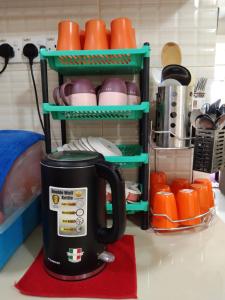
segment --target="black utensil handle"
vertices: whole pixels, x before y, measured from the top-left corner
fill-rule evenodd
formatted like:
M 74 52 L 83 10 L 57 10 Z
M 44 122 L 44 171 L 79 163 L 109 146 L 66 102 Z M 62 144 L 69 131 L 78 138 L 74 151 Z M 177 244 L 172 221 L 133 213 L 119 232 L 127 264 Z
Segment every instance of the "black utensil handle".
M 115 242 L 117 240 L 124 234 L 126 222 L 125 197 L 125 187 L 124 182 L 117 168 L 109 163 L 103 162 L 105 163 L 97 163 L 96 165 L 98 176 L 106 180 L 110 184 L 112 195 L 112 216 L 113 222 L 112 227 L 108 228 L 98 228 L 98 236 L 99 242 L 106 244 Z

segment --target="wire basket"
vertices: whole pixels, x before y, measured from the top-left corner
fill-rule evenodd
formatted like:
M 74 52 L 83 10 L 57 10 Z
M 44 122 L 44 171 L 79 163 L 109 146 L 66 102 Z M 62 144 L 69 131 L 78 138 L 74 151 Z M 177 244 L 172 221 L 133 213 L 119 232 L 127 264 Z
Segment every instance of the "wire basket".
M 168 220 L 169 221 L 175 224 L 183 222 L 190 221 L 201 218 L 201 223 L 194 225 L 186 226 L 182 226 L 171 228 L 156 228 L 152 227 L 153 231 L 159 233 L 166 233 L 171 232 L 169 233 L 179 232 L 177 233 L 184 231 L 192 229 L 201 228 L 208 228 L 213 222 L 214 218 L 216 214 L 215 207 L 213 207 L 209 209 L 209 211 L 203 214 L 201 214 L 192 218 L 185 219 L 179 220 L 172 220 L 168 215 L 164 214 L 156 214 L 152 212 L 152 216 L 167 218 Z
M 194 150 L 194 157 L 193 168 L 195 171 L 199 171 L 208 173 L 212 173 L 216 172 L 225 166 L 225 130 L 207 130 L 197 129 L 196 134 Z

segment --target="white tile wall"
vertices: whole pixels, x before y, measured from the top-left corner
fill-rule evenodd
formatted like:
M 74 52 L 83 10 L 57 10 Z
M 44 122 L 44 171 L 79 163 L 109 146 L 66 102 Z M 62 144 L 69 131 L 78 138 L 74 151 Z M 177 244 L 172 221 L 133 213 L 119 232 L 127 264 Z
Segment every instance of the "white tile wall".
M 100 17 L 104 19 L 109 27 L 111 19 L 121 16 L 126 16 L 131 18 L 136 29 L 137 41 L 139 46 L 146 41 L 150 42 L 152 48 L 151 67 L 150 101 L 154 101 L 157 84 L 160 79 L 160 72 L 161 68 L 160 53 L 164 43 L 174 41 L 180 44 L 183 56 L 183 65 L 189 67 L 195 79 L 204 74 L 213 80 L 219 74 L 214 72 L 217 17 L 216 0 L 116 0 L 112 1 L 106 0 L 38 0 L 0 0 L 0 38 L 11 36 L 25 37 L 29 35 L 44 35 L 56 34 L 58 20 L 70 18 L 78 22 L 83 29 L 86 19 Z M 7 71 L 0 76 L 0 110 L 1 114 L 0 123 L 0 128 L 16 128 L 40 131 L 40 128 L 34 103 L 34 96 L 29 73 L 26 65 L 17 65 L 13 64 L 8 67 Z M 80 135 L 102 135 L 116 142 L 137 142 L 137 125 L 133 122 L 113 122 L 70 122 L 70 137 Z M 49 93 L 57 84 L 57 76 L 52 70 L 49 74 Z M 39 65 L 35 65 L 35 76 L 37 81 L 39 98 L 41 102 L 40 75 Z M 58 124 L 52 122 L 53 132 L 53 137 L 59 144 L 60 134 Z

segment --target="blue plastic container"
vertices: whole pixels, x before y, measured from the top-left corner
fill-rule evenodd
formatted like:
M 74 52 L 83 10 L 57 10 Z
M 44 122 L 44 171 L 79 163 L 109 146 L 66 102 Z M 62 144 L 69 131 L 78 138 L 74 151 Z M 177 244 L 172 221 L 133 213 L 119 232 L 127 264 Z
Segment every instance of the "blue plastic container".
M 40 196 L 20 208 L 5 221 L 0 227 L 0 271 L 6 263 L 28 236 L 35 228 L 40 222 L 41 217 L 40 202 Z

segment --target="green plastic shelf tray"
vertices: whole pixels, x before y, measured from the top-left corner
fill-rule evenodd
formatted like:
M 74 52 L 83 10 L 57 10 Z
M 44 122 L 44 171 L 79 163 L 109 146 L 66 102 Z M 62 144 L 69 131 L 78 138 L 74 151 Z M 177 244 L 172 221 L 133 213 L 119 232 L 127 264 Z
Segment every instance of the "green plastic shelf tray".
M 134 203 L 126 203 L 126 210 L 127 214 L 130 214 L 138 212 L 147 211 L 148 211 L 148 201 L 145 201 L 141 200 L 141 201 Z M 106 203 L 106 207 L 107 213 L 111 214 L 112 212 L 112 204 L 110 203 Z
M 142 48 L 132 49 L 122 49 L 100 50 L 85 50 L 55 51 L 51 51 L 44 49 L 44 48 L 40 50 L 40 59 L 47 59 L 49 64 L 50 68 L 58 72 L 63 75 L 81 75 L 85 74 L 89 75 L 94 74 L 121 74 L 121 73 L 125 74 L 138 73 L 142 69 L 143 63 L 143 58 L 150 56 L 150 48 L 148 45 L 144 45 Z
M 149 112 L 149 108 L 150 106 L 148 101 L 145 101 L 138 105 L 113 106 L 58 106 L 54 104 L 47 103 L 43 103 L 43 113 L 51 113 L 54 120 L 59 120 L 137 120 L 141 118 L 143 114 Z
M 117 145 L 118 147 L 121 151 L 123 155 L 124 156 L 105 156 L 106 161 L 113 163 L 117 163 L 120 164 L 120 167 L 125 168 L 134 168 L 139 166 L 144 163 L 145 164 L 147 164 L 149 160 L 149 156 L 148 153 L 142 153 L 142 150 L 140 145 Z

